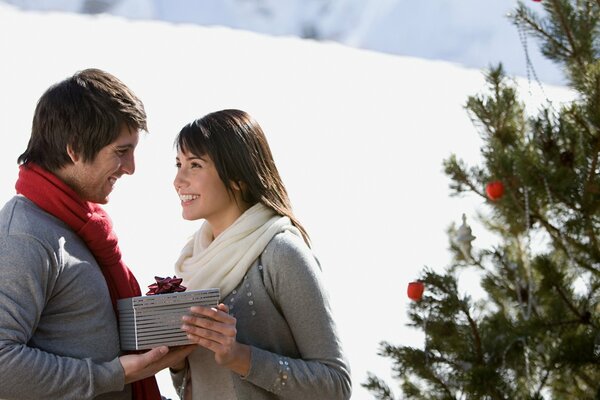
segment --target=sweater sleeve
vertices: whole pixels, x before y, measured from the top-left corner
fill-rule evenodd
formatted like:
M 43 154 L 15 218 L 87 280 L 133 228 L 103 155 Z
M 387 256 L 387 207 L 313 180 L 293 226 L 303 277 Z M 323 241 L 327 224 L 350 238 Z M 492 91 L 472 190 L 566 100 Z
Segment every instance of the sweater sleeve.
M 290 233 L 283 233 L 276 236 L 263 253 L 262 260 L 265 270 L 265 286 L 280 309 L 291 330 L 300 354 L 299 358 L 290 358 L 255 347 L 251 347 L 251 366 L 246 380 L 285 399 L 324 399 L 333 400 L 349 399 L 351 394 L 350 369 L 342 351 L 326 291 L 323 285 L 320 268 L 312 252 L 301 239 Z
M 38 241 L 28 236 L 19 235 L 0 237 L 0 323 L 0 399 L 30 399 L 53 398 L 89 399 L 110 391 L 121 391 L 124 386 L 124 373 L 118 358 L 105 362 L 95 362 L 89 358 L 79 359 L 52 354 L 29 345 L 42 315 L 47 302 L 51 299 L 53 284 L 57 277 L 59 267 L 57 257 Z

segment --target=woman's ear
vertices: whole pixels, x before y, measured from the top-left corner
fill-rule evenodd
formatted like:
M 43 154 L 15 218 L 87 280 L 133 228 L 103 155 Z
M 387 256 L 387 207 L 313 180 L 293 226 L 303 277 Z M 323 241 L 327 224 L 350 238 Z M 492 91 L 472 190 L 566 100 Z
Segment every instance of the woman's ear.
M 248 202 L 247 197 L 248 187 L 246 183 L 242 181 L 232 181 L 231 186 L 235 193 L 236 198 L 244 202 Z
M 243 181 L 232 181 L 232 183 L 231 185 L 234 190 L 242 192 L 246 189 L 246 185 L 245 184 Z

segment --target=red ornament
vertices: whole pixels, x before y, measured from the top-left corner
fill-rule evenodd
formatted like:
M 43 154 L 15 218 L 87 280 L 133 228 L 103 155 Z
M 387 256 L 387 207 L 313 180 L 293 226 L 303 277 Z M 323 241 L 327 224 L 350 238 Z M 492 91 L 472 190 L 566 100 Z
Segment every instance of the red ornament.
M 541 2 L 541 0 L 532 0 L 535 2 Z
M 413 281 L 408 284 L 407 293 L 408 297 L 412 300 L 417 301 L 421 300 L 424 290 L 424 285 L 422 282 L 418 281 Z
M 486 193 L 489 199 L 493 201 L 495 201 L 499 199 L 503 196 L 504 192 L 504 184 L 500 181 L 492 181 L 486 185 Z

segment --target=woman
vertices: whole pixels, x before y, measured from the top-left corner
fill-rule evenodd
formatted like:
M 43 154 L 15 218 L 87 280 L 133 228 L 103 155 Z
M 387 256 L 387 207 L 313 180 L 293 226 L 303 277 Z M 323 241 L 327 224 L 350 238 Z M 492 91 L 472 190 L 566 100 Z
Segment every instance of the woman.
M 193 399 L 328 399 L 349 399 L 351 391 L 349 366 L 343 354 L 322 280 L 320 266 L 310 249 L 308 234 L 292 213 L 289 199 L 276 167 L 264 133 L 256 121 L 245 112 L 237 110 L 224 110 L 209 114 L 185 126 L 177 136 L 177 174 L 173 184 L 181 200 L 183 218 L 189 220 L 204 219 L 204 223 L 185 246 L 176 264 L 176 273 L 190 289 L 219 287 L 224 301 L 216 308 L 192 307 L 193 316 L 185 317 L 182 328 L 199 347 L 182 363 L 171 370 L 174 383 L 181 396 Z

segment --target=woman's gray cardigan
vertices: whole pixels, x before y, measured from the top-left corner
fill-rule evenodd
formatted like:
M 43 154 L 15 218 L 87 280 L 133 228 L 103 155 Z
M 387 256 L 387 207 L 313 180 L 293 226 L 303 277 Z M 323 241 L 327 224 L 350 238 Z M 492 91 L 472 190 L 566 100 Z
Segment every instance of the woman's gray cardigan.
M 194 395 L 192 399 L 249 400 L 278 399 L 320 400 L 336 400 L 349 399 L 351 394 L 350 368 L 342 350 L 318 262 L 310 249 L 301 238 L 289 232 L 284 232 L 275 236 L 269 243 L 260 257 L 251 267 L 238 287 L 223 299 L 237 320 L 237 341 L 251 346 L 251 366 L 247 377 L 242 377 L 216 364 L 213 353 L 203 348 L 196 350 L 188 359 Z M 183 373 L 173 374 L 174 383 L 177 388 L 183 380 Z

